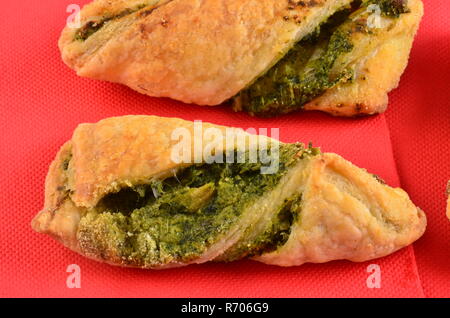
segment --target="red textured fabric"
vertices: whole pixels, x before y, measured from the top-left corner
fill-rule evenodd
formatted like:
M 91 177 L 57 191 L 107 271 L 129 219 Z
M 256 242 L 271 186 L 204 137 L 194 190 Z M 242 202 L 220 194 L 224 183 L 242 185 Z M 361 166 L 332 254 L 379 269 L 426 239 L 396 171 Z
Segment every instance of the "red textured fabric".
M 445 106 L 450 97 L 445 89 L 447 74 L 443 71 L 449 68 L 449 28 L 445 14 L 450 8 L 449 2 L 427 1 L 427 14 L 413 52 L 410 66 L 402 81 L 402 86 L 392 94 L 391 104 L 387 115 L 389 128 L 384 115 L 358 119 L 340 119 L 317 113 L 299 113 L 275 119 L 259 119 L 231 112 L 227 107 L 205 108 L 140 95 L 123 86 L 78 77 L 62 63 L 57 46 L 58 37 L 67 17 L 66 8 L 73 0 L 26 0 L 5 2 L 0 11 L 0 106 L 2 121 L 0 128 L 0 200 L 4 207 L 0 217 L 0 296 L 7 297 L 218 297 L 400 297 L 449 296 L 449 223 L 444 217 L 444 182 L 450 175 L 448 166 L 450 149 L 448 144 L 449 116 Z M 425 237 L 414 245 L 385 258 L 365 263 L 354 263 L 342 261 L 289 268 L 280 268 L 246 260 L 228 264 L 207 264 L 163 271 L 151 271 L 118 268 L 88 260 L 66 249 L 47 236 L 34 233 L 30 226 L 31 219 L 42 208 L 44 179 L 49 165 L 59 147 L 70 138 L 74 128 L 81 122 L 94 122 L 106 117 L 126 114 L 144 114 L 197 119 L 232 126 L 262 128 L 280 127 L 280 139 L 287 142 L 311 140 L 325 151 L 335 152 L 385 179 L 390 185 L 399 186 L 398 169 L 403 184 L 415 200 L 427 213 L 431 223 Z M 366 286 L 368 264 L 378 264 L 381 269 L 381 289 L 371 289 Z M 81 289 L 68 289 L 66 267 L 77 263 L 81 269 Z
M 450 59 L 450 1 L 439 1 L 427 0 L 425 4 L 425 16 L 412 53 L 409 66 L 402 79 L 401 88 L 391 94 L 391 107 L 386 114 L 392 139 L 397 166 L 401 179 L 402 186 L 407 190 L 414 202 L 427 212 L 428 228 L 422 239 L 415 244 L 416 259 L 425 295 L 429 297 L 450 297 L 450 223 L 445 214 L 446 200 L 445 189 L 450 176 L 450 89 L 449 85 Z

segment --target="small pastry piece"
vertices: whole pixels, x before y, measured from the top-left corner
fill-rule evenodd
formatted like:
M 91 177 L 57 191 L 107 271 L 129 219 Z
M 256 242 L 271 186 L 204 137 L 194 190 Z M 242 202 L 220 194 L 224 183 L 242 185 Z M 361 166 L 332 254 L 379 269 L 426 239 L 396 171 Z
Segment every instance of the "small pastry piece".
M 363 261 L 387 255 L 417 240 L 425 231 L 426 221 L 424 213 L 412 203 L 404 190 L 389 187 L 378 178 L 335 154 L 321 153 L 319 149 L 297 143 L 285 144 L 266 137 L 247 134 L 241 130 L 204 123 L 200 132 L 196 124 L 178 119 L 147 116 L 128 116 L 106 119 L 94 124 L 82 124 L 75 131 L 72 139 L 63 146 L 52 163 L 46 181 L 44 209 L 33 219 L 32 226 L 37 232 L 49 234 L 69 248 L 90 258 L 116 265 L 146 268 L 166 268 L 210 261 L 232 261 L 247 257 L 269 264 L 291 266 L 311 262 L 317 263 L 340 259 Z
M 230 100 L 234 109 L 259 116 L 273 116 L 301 109 L 324 111 L 341 117 L 384 112 L 388 101 L 387 93 L 396 87 L 407 64 L 410 50 L 423 13 L 423 4 L 419 0 L 205 0 L 95 0 L 81 10 L 81 24 L 79 28 L 65 28 L 58 43 L 64 62 L 82 76 L 124 84 L 141 93 L 158 97 L 168 97 L 188 103 L 203 105 L 217 105 Z

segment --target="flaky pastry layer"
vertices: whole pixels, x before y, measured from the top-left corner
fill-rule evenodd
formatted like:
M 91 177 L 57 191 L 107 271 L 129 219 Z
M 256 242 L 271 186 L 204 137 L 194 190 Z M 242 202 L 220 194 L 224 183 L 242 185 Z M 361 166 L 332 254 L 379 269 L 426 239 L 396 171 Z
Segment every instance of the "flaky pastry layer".
M 248 229 L 256 230 L 255 224 L 266 225 L 271 216 L 278 212 L 279 205 L 294 194 L 301 199 L 293 212 L 296 216 L 291 223 L 288 240 L 274 250 L 253 258 L 264 263 L 285 266 L 299 265 L 308 262 L 323 262 L 340 259 L 363 261 L 384 256 L 412 243 L 422 235 L 426 227 L 426 218 L 424 213 L 414 205 L 403 190 L 391 188 L 366 171 L 355 166 L 336 154 L 324 153 L 304 158 L 290 168 L 274 189 L 264 192 L 242 215 L 242 220 L 227 233 L 222 233 L 222 239 L 211 246 L 200 256 L 185 262 L 170 262 L 147 268 L 165 268 L 220 259 L 245 234 L 248 240 L 252 236 Z M 64 144 L 50 167 L 45 186 L 45 205 L 32 222 L 33 230 L 52 236 L 74 251 L 91 258 L 116 265 L 133 266 L 133 260 L 121 258 L 119 251 L 114 246 L 100 252 L 94 246 L 96 242 L 89 241 L 80 230 L 80 222 L 90 210 L 95 209 L 102 198 L 121 189 L 164 179 L 192 164 L 174 163 L 170 154 L 174 144 L 171 137 L 175 129 L 184 128 L 193 134 L 194 123 L 174 118 L 164 118 L 152 116 L 125 116 L 105 119 L 95 124 L 82 124 L 75 131 L 71 140 Z M 225 135 L 226 127 L 205 123 L 203 128 L 215 128 Z M 247 146 L 257 146 L 262 140 L 279 143 L 264 137 L 253 142 L 248 141 Z M 251 137 L 237 128 L 235 132 Z M 228 146 L 223 144 L 222 150 L 226 151 Z

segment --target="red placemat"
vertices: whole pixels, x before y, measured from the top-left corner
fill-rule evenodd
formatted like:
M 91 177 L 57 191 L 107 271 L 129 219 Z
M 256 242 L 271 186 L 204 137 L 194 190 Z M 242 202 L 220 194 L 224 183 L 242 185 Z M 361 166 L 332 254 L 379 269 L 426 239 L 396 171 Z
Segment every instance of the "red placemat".
M 414 164 L 407 159 L 413 148 L 407 147 L 415 141 L 407 139 L 405 132 L 414 128 L 403 129 L 398 119 L 406 113 L 411 122 L 429 116 L 429 112 L 417 112 L 424 103 L 419 87 L 433 87 L 433 76 L 423 81 L 432 53 L 423 50 L 429 46 L 427 33 L 444 34 L 448 31 L 424 25 L 413 53 L 413 60 L 400 88 L 394 93 L 388 116 L 392 132 L 400 131 L 399 137 L 391 137 L 384 115 L 359 119 L 340 119 L 317 113 L 299 113 L 270 120 L 252 118 L 245 114 L 235 114 L 225 107 L 208 108 L 186 105 L 166 99 L 157 99 L 141 95 L 123 86 L 78 77 L 61 62 L 57 45 L 58 37 L 67 17 L 66 8 L 73 0 L 45 0 L 38 2 L 29 0 L 18 2 L 6 2 L 0 12 L 0 63 L 2 70 L 0 81 L 0 102 L 2 121 L 0 128 L 0 164 L 2 168 L 0 180 L 0 200 L 5 208 L 0 217 L 0 296 L 129 297 L 297 297 L 309 296 L 354 297 L 424 297 L 422 286 L 427 286 L 427 295 L 449 296 L 448 250 L 448 228 L 440 214 L 444 214 L 442 192 L 426 191 L 427 181 L 438 181 L 450 149 L 442 149 L 441 156 L 427 157 L 423 155 L 415 157 Z M 30 227 L 30 220 L 43 205 L 43 185 L 48 166 L 60 146 L 69 139 L 74 128 L 81 122 L 94 122 L 106 117 L 126 114 L 144 114 L 197 119 L 232 126 L 262 128 L 279 127 L 282 141 L 312 141 L 326 151 L 337 152 L 353 162 L 379 175 L 395 187 L 399 182 L 392 147 L 405 185 L 431 218 L 431 226 L 424 240 L 418 242 L 419 252 L 415 255 L 413 247 L 406 248 L 388 257 L 365 263 L 353 263 L 344 261 L 288 268 L 269 266 L 250 261 L 241 261 L 229 264 L 206 264 L 164 271 L 151 271 L 118 268 L 88 260 L 66 249 L 46 236 L 34 233 Z M 72 263 L 81 267 L 81 289 L 70 289 L 66 287 L 67 267 Z M 371 289 L 366 285 L 368 264 L 378 264 L 381 269 L 381 289 Z M 444 22 L 445 17 L 436 6 L 426 12 Z M 449 131 L 445 124 L 429 127 L 437 136 L 440 131 Z M 435 116 L 438 123 L 448 117 L 448 112 Z M 422 283 L 415 260 L 416 256 L 423 271 Z M 425 133 L 413 132 L 421 137 L 422 146 L 428 139 Z M 427 260 L 426 255 L 429 250 L 433 250 L 433 261 Z M 433 171 L 437 175 L 430 178 L 420 174 Z M 440 281 L 438 290 L 433 293 L 429 292 L 436 283 Z M 422 176 L 418 186 L 413 180 L 415 176 Z M 391 145 L 391 138 L 402 145 Z M 436 244 L 436 237 L 447 239 Z M 443 47 L 449 50 L 448 42 Z M 444 134 L 444 143 L 449 139 Z M 440 143 L 431 143 L 437 148 Z
M 450 223 L 445 214 L 446 202 L 445 188 L 450 176 L 450 20 L 448 15 L 450 11 L 450 1 L 441 1 L 425 0 L 425 15 L 411 57 L 409 66 L 402 79 L 401 87 L 391 95 L 391 105 L 386 114 L 393 144 L 394 152 L 403 188 L 407 190 L 414 202 L 426 211 L 428 219 L 428 226 L 425 235 L 415 245 L 417 263 L 425 295 L 429 297 L 450 297 Z

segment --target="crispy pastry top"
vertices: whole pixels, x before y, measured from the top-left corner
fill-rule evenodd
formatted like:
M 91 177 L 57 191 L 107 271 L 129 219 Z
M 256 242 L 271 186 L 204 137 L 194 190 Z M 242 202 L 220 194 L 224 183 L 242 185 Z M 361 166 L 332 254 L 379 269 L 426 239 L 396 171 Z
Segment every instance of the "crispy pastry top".
M 124 116 L 126 117 L 109 118 L 94 124 L 82 124 L 77 127 L 70 142 L 65 147 L 70 148 L 71 154 L 67 172 L 67 187 L 71 194 L 72 201 L 78 206 L 90 208 L 95 206 L 99 200 L 107 193 L 115 191 L 125 186 L 147 183 L 151 180 L 171 176 L 179 169 L 191 165 L 191 163 L 175 163 L 172 158 L 173 148 L 186 138 L 183 132 L 188 132 L 192 139 L 188 141 L 191 147 L 191 157 L 195 155 L 194 144 L 201 146 L 213 137 L 204 134 L 194 132 L 195 123 L 175 118 L 163 118 L 152 116 Z M 230 135 L 237 135 L 250 136 L 240 129 L 214 125 L 207 123 L 201 123 L 203 130 L 214 127 L 225 137 L 227 128 Z M 248 138 L 246 143 L 258 143 L 256 138 Z M 227 145 L 220 143 L 218 150 L 231 145 Z M 262 135 L 260 138 L 268 139 Z
M 304 110 L 317 110 L 326 112 L 335 116 L 351 116 L 370 115 L 384 112 L 388 105 L 388 93 L 397 87 L 401 77 L 407 66 L 412 45 L 424 12 L 422 0 L 407 0 L 409 13 L 403 14 L 384 32 L 375 31 L 377 35 L 370 35 L 373 49 L 365 53 L 363 57 L 357 56 L 354 66 L 355 75 L 352 83 L 339 84 L 305 105 Z
M 279 142 L 266 136 L 247 134 L 245 130 L 206 123 L 196 123 L 176 118 L 163 118 L 155 116 L 125 116 L 108 118 L 94 124 L 80 124 L 74 132 L 72 139 L 63 145 L 51 165 L 46 180 L 44 209 L 33 219 L 32 226 L 36 231 L 49 234 L 70 248 L 81 253 L 77 233 L 78 224 L 82 215 L 86 209 L 92 208 L 108 193 L 116 192 L 124 187 L 150 183 L 154 180 L 162 179 L 176 175 L 177 170 L 187 167 L 205 160 L 210 152 L 205 149 L 206 145 L 216 145 L 215 150 L 221 152 L 238 149 L 248 150 Z M 187 143 L 191 150 L 189 163 L 175 163 L 173 154 L 181 142 Z
M 308 0 L 304 1 L 284 0 L 145 0 L 97 0 L 85 6 L 81 12 L 81 25 L 107 17 L 118 15 L 129 9 L 131 13 L 109 21 L 85 41 L 76 40 L 77 29 L 65 28 L 59 41 L 63 60 L 81 76 L 121 83 L 149 96 L 166 97 L 201 105 L 217 105 L 227 100 L 249 85 L 282 58 L 291 47 L 337 10 L 350 3 L 350 0 Z M 352 83 L 341 83 L 305 105 L 305 110 L 319 110 L 338 116 L 350 116 L 380 113 L 386 109 L 388 101 L 388 92 L 397 87 L 401 75 L 406 67 L 413 40 L 423 14 L 423 3 L 419 0 L 408 0 L 409 13 L 402 14 L 388 31 L 369 35 L 372 48 L 361 57 L 353 52 L 355 79 Z
M 385 256 L 415 241 L 424 233 L 426 226 L 426 217 L 423 211 L 412 203 L 407 193 L 401 189 L 388 187 L 384 182 L 337 155 L 329 153 L 311 163 L 309 176 L 302 194 L 302 203 L 298 218 L 292 227 L 290 237 L 284 245 L 275 251 L 254 258 L 268 264 L 283 266 L 299 265 L 311 261 L 319 263 L 342 259 L 358 262 Z
M 255 259 L 266 263 L 286 266 L 299 265 L 306 262 L 323 262 L 335 259 L 345 259 L 361 261 L 383 256 L 393 252 L 413 242 L 423 234 L 426 226 L 425 214 L 414 205 L 403 190 L 389 187 L 363 169 L 357 167 L 335 154 L 321 154 L 294 166 L 278 190 L 261 198 L 262 205 L 280 201 L 279 195 L 288 193 L 301 194 L 301 204 L 287 242 L 276 251 L 264 254 Z M 167 176 L 172 176 L 173 172 L 189 164 L 178 164 L 172 161 L 171 150 L 174 146 L 171 138 L 174 131 L 180 128 L 193 135 L 194 123 L 174 118 L 163 118 L 152 116 L 125 116 L 105 119 L 95 124 L 82 124 L 75 131 L 72 139 L 63 146 L 52 163 L 46 181 L 44 209 L 34 218 L 32 225 L 35 230 L 50 235 L 68 247 L 88 257 L 123 266 L 114 249 L 102 255 L 84 250 L 79 243 L 84 239 L 78 232 L 79 223 L 86 211 L 95 206 L 98 201 L 108 193 Z M 254 147 L 263 142 L 275 141 L 266 137 L 257 138 L 238 129 L 231 129 L 234 134 L 247 137 L 249 147 Z M 224 246 L 231 243 L 225 241 L 192 262 L 204 262 L 215 258 Z M 204 128 L 215 128 L 220 136 L 226 127 L 203 123 Z M 211 141 L 204 135 L 199 138 L 187 140 L 193 148 L 196 141 Z M 260 209 L 249 214 L 258 221 Z M 225 145 L 224 150 L 236 148 Z M 163 267 L 176 265 L 168 264 Z
M 311 32 L 323 21 L 337 10 L 349 4 L 352 0 L 307 0 L 303 1 L 283 0 L 174 0 L 146 2 L 153 4 L 125 17 L 109 22 L 85 41 L 75 41 L 76 29 L 65 27 L 59 42 L 63 60 L 81 76 L 123 83 L 142 93 L 159 97 L 169 97 L 189 103 L 195 103 L 201 105 L 218 105 L 233 96 L 272 66 L 300 39 Z M 107 16 L 112 11 L 117 13 L 125 6 L 134 7 L 138 1 L 96 0 L 83 9 L 81 13 L 82 24 L 101 15 Z

